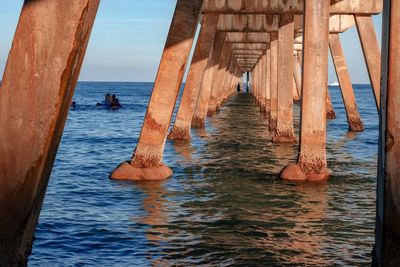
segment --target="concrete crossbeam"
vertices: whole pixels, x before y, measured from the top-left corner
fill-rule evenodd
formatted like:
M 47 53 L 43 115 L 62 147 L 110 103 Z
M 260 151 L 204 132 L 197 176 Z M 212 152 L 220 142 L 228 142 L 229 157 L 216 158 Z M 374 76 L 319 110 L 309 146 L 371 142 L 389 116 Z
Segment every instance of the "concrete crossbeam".
M 280 14 L 285 13 L 300 14 L 304 14 L 304 0 L 288 0 L 286 1 L 276 0 L 204 0 L 204 3 L 202 13 L 212 13 L 225 14 L 229 13 L 246 14 Z M 383 0 L 370 0 L 366 1 L 354 0 L 332 0 L 330 7 L 330 14 L 377 14 L 382 12 L 383 6 Z

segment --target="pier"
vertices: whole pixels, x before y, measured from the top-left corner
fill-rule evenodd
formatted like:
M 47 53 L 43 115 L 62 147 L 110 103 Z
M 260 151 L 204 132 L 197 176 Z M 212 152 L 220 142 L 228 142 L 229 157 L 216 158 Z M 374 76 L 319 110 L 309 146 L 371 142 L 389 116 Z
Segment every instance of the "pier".
M 359 38 L 353 42 L 360 42 L 368 72 L 377 112 L 380 118 L 379 153 L 378 164 L 375 245 L 371 259 L 372 266 L 400 266 L 400 234 L 400 115 L 400 0 L 327 0 L 177 0 L 168 35 L 137 145 L 132 143 L 133 155 L 128 161 L 121 156 L 121 162 L 110 175 L 110 179 L 136 182 L 165 180 L 173 177 L 173 170 L 163 162 L 165 142 L 191 141 L 191 128 L 203 129 L 208 117 L 218 116 L 218 112 L 239 91 L 250 91 L 271 134 L 272 143 L 277 146 L 298 143 L 297 160 L 286 165 L 276 176 L 284 181 L 318 186 L 323 182 L 329 186 L 330 169 L 327 160 L 327 121 L 336 119 L 328 86 L 328 56 L 332 57 L 346 113 L 348 132 L 362 132 L 365 128 L 361 117 L 348 66 L 341 42 L 341 34 L 356 27 Z M 0 209 L 0 266 L 25 266 L 31 250 L 35 231 L 52 169 L 65 124 L 100 1 L 96 0 L 64 1 L 60 0 L 24 2 L 0 89 Z M 382 49 L 381 50 L 371 16 L 383 13 Z M 300 107 L 299 136 L 293 120 L 295 105 Z M 183 90 L 179 107 L 175 106 L 183 85 Z M 191 49 L 194 55 L 189 63 Z M 185 71 L 189 72 L 183 84 Z M 178 113 L 173 121 L 175 107 Z

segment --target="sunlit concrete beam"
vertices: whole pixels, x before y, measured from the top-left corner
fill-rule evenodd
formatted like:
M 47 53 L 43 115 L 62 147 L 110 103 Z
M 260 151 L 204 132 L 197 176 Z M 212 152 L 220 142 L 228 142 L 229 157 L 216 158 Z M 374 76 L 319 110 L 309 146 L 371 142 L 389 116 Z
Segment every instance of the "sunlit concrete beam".
M 227 37 L 226 41 L 231 42 L 254 43 L 252 42 L 261 43 L 269 43 L 270 41 L 270 34 L 266 32 L 227 32 Z
M 300 14 L 304 13 L 304 0 L 288 0 L 286 1 L 278 0 L 205 0 L 204 2 L 202 13 L 209 13 L 228 14 L 232 13 L 239 14 L 281 14 L 285 13 Z M 377 14 L 382 12 L 383 6 L 383 0 L 370 0 L 366 1 L 354 0 L 332 0 L 329 10 L 331 14 Z
M 267 48 L 267 44 L 265 43 L 233 43 L 232 48 L 233 49 L 237 49 L 241 50 L 241 49 L 258 50 L 266 50 Z

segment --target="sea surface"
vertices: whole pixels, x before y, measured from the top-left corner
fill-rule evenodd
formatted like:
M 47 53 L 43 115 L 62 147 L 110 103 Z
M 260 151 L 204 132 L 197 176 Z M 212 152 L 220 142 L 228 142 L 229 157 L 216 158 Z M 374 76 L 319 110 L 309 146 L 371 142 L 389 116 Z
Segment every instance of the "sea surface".
M 375 195 L 378 134 L 378 117 L 370 85 L 355 85 L 355 91 L 365 130 L 361 133 L 349 133 L 339 87 L 330 88 L 337 119 L 328 122 L 328 164 L 334 176 L 325 184 L 298 184 L 281 181 L 277 175 L 285 165 L 296 160 L 298 145 L 273 145 L 270 141 L 272 136 L 263 117 L 250 94 L 241 93 L 234 95 L 216 116 L 208 119 L 205 129 L 192 129 L 192 142 L 166 142 L 164 162 L 174 170 L 173 178 L 160 182 L 121 182 L 109 180 L 108 175 L 118 164 L 130 158 L 137 143 L 153 84 L 149 83 L 117 83 L 83 82 L 78 85 L 74 98 L 78 105 L 70 111 L 37 228 L 32 255 L 29 259 L 29 266 L 274 266 L 369 266 L 374 239 Z M 117 110 L 107 110 L 96 106 L 96 102 L 102 102 L 107 92 L 116 94 L 124 108 Z M 295 125 L 298 130 L 299 107 L 295 105 Z

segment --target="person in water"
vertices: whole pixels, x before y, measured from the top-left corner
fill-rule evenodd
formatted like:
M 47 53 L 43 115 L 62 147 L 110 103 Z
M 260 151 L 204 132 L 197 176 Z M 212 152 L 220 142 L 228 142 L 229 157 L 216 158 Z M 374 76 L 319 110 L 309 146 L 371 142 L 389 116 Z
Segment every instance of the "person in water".
M 108 92 L 105 96 L 104 103 L 97 103 L 97 106 L 104 106 L 105 108 L 109 108 L 116 109 L 121 107 L 122 106 L 119 101 L 115 94 L 113 95 L 112 95 L 109 93 Z
M 121 105 L 117 97 L 115 96 L 117 95 L 112 95 L 111 108 L 117 108 L 121 107 Z
M 113 96 L 109 93 L 108 92 L 105 96 L 104 104 L 106 107 L 110 107 L 112 104 L 113 100 Z

